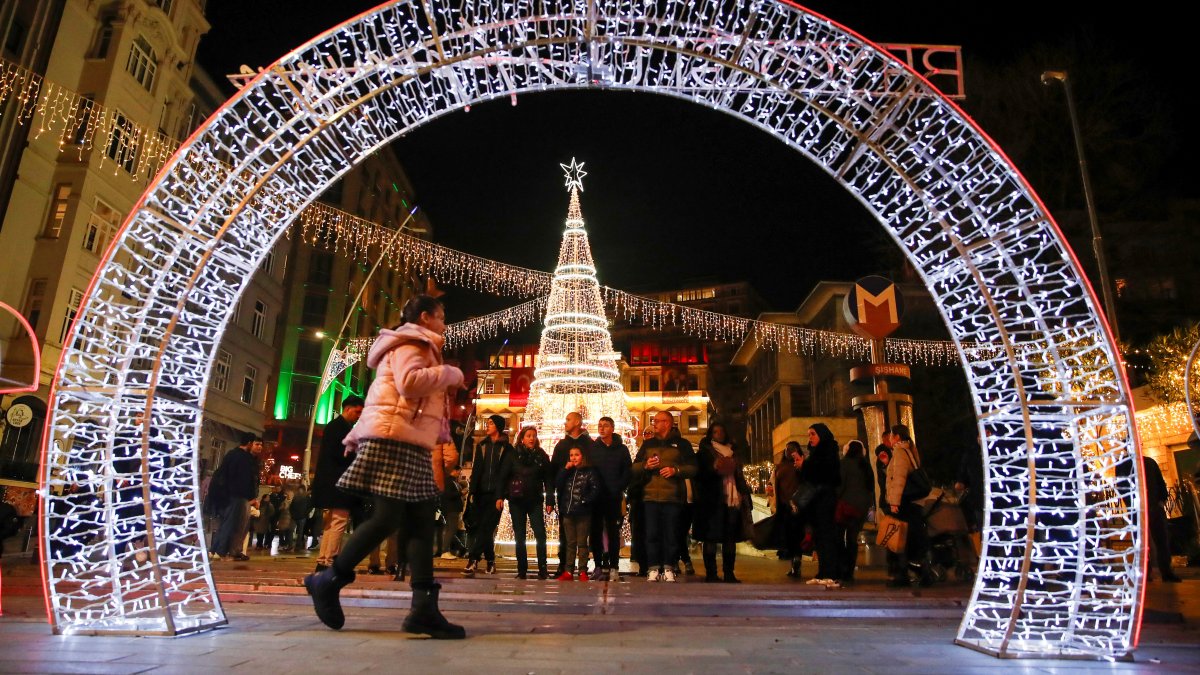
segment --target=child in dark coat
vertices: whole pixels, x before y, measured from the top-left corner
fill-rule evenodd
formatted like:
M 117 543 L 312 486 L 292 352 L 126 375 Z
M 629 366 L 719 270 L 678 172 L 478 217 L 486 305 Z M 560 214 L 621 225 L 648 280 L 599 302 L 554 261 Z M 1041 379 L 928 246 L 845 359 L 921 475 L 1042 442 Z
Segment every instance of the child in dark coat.
M 558 578 L 561 582 L 573 580 L 577 558 L 579 563 L 579 580 L 588 581 L 586 569 L 589 552 L 588 545 L 591 526 L 592 512 L 600 493 L 600 479 L 594 468 L 587 465 L 582 448 L 573 446 L 569 451 L 569 461 L 557 477 L 556 488 L 558 507 L 566 543 L 566 568 Z

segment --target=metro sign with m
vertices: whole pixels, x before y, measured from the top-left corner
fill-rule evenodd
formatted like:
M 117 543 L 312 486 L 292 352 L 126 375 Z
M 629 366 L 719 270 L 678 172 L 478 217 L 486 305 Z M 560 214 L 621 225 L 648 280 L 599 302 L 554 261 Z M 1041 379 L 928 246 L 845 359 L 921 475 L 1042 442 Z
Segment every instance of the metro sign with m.
M 844 308 L 846 317 L 853 331 L 865 337 L 878 340 L 886 337 L 898 328 L 903 311 L 903 298 L 896 285 L 889 279 L 878 276 L 869 276 L 856 281 L 846 299 Z

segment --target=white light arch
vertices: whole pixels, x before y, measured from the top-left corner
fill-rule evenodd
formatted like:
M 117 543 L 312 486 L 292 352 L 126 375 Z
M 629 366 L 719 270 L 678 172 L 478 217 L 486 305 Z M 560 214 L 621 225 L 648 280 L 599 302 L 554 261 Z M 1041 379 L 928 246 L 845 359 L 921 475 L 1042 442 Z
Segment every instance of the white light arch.
M 1136 646 L 1145 556 L 1139 531 L 1140 475 L 1128 390 L 1095 299 L 1050 215 L 1001 152 L 947 99 L 879 47 L 809 11 L 781 2 L 581 0 L 433 0 L 386 4 L 322 35 L 253 79 L 181 147 L 137 205 L 92 283 L 55 378 L 45 460 L 44 559 L 49 611 L 56 632 L 175 634 L 225 623 L 199 538 L 195 450 L 211 362 L 233 305 L 269 247 L 306 205 L 365 156 L 416 126 L 480 101 L 553 89 L 622 89 L 674 96 L 722 110 L 767 131 L 822 166 L 876 215 L 926 281 L 956 342 L 1004 346 L 990 358 L 963 358 L 983 433 L 990 506 L 979 577 L 958 635 L 959 643 L 1002 656 L 1116 656 Z M 129 561 L 144 537 L 147 562 Z

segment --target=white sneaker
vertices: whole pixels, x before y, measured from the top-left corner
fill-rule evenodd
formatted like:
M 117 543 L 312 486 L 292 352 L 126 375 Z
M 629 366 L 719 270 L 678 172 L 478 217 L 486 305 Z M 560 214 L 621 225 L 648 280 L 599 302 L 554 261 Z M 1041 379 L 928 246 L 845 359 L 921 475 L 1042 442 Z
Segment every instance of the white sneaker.
M 453 552 L 447 551 L 440 555 L 441 559 L 453 560 L 458 558 Z
M 825 587 L 831 589 L 838 589 L 843 588 L 841 584 L 838 580 L 832 579 L 827 581 L 827 583 L 825 583 Z
M 673 569 L 667 568 L 663 573 L 663 580 L 667 582 L 676 582 L 675 575 Z
M 216 553 L 211 553 L 209 557 L 211 562 L 212 561 L 218 561 L 222 560 L 222 556 Z
M 647 582 L 656 582 L 660 581 L 661 577 L 661 573 L 657 570 L 650 570 L 647 576 Z
M 805 581 L 806 585 L 825 585 L 831 580 L 819 578 L 814 577 L 806 582 Z

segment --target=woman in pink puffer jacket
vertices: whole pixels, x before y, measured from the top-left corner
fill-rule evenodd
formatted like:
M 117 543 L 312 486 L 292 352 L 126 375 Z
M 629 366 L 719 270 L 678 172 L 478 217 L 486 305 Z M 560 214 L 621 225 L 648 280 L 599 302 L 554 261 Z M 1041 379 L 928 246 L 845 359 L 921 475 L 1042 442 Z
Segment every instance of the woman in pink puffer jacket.
M 460 369 L 443 363 L 441 353 L 444 342 L 445 316 L 441 302 L 424 294 L 408 301 L 402 312 L 402 324 L 394 329 L 384 329 L 369 351 L 367 365 L 376 370 L 360 419 L 344 441 L 348 452 L 358 453 L 337 484 L 340 489 L 370 497 L 374 506 L 371 518 L 356 529 L 328 569 L 303 579 L 319 619 L 331 628 L 340 629 L 346 621 L 339 600 L 340 589 L 354 581 L 354 567 L 398 529 L 411 567 L 412 607 L 402 626 L 406 632 L 424 634 L 443 639 L 465 638 L 463 627 L 449 623 L 437 608 L 440 585 L 433 581 L 432 546 L 439 493 L 433 466 L 442 464 L 434 449 L 449 438 L 448 417 L 450 394 L 464 383 Z

